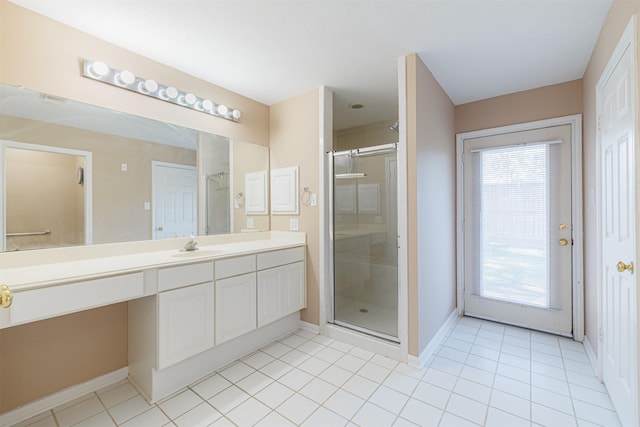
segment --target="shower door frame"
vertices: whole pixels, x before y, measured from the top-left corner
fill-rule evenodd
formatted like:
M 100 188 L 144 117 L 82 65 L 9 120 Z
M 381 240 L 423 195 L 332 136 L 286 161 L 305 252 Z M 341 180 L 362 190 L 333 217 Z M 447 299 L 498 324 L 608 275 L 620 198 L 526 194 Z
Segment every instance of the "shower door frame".
M 329 179 L 328 204 L 329 250 L 330 261 L 328 265 L 330 286 L 328 310 L 328 323 L 362 333 L 397 344 L 401 344 L 403 336 L 403 326 L 401 322 L 402 317 L 401 300 L 403 293 L 401 289 L 401 258 L 399 241 L 400 237 L 399 223 L 400 213 L 398 207 L 396 213 L 396 235 L 398 251 L 396 259 L 397 295 L 396 313 L 397 317 L 397 336 L 393 337 L 370 329 L 335 319 L 335 287 L 336 283 L 335 276 L 335 201 L 335 180 L 334 159 L 336 155 L 343 155 L 349 153 L 355 153 L 356 155 L 367 156 L 383 155 L 385 153 L 395 153 L 396 169 L 396 174 L 398 173 L 400 150 L 399 143 L 391 143 L 348 150 L 332 151 L 326 153 L 328 161 L 328 175 Z M 400 192 L 400 177 L 396 175 L 396 199 L 398 199 Z M 389 159 L 385 158 L 385 172 L 388 172 Z M 386 176 L 387 183 L 390 177 Z

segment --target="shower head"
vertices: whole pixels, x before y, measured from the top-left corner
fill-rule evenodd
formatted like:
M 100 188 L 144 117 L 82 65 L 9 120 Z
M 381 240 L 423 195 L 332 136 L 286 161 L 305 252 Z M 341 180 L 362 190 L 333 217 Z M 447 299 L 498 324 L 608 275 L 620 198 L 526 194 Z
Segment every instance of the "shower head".
M 397 120 L 393 125 L 389 126 L 389 130 L 390 130 L 396 133 L 399 133 L 399 120 Z

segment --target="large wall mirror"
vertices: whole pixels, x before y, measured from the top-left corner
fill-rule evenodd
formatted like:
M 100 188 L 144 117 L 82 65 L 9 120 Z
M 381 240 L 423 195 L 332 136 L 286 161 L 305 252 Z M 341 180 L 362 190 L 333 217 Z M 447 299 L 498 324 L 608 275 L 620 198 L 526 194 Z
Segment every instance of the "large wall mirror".
M 203 132 L 7 85 L 0 84 L 0 250 L 10 251 L 179 237 L 194 235 L 221 234 L 269 229 L 269 215 L 247 214 L 245 208 L 245 176 L 268 171 L 268 147 Z

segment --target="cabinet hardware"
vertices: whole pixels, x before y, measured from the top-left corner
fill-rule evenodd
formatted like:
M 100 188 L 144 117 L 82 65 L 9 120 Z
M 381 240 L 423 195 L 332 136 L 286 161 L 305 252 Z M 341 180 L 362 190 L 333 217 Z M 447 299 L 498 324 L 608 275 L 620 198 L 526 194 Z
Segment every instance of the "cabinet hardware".
M 622 273 L 623 272 L 628 269 L 629 273 L 633 274 L 634 270 L 634 267 L 633 262 L 628 263 L 630 264 L 625 264 L 624 262 L 620 261 L 617 264 L 617 270 Z
M 10 307 L 13 301 L 13 295 L 12 293 L 6 285 L 0 285 L 0 307 L 6 308 Z

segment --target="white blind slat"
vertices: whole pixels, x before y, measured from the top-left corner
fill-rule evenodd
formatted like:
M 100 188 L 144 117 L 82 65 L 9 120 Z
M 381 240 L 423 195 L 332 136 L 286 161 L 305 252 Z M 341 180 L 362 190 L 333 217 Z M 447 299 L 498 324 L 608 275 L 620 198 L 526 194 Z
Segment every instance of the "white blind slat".
M 554 265 L 550 251 L 549 228 L 556 213 L 550 201 L 556 189 L 554 185 L 559 172 L 559 144 L 544 143 L 495 147 L 490 150 L 471 150 L 474 175 L 473 208 L 476 251 L 473 261 L 473 294 L 481 297 L 546 308 L 559 308 L 559 290 L 553 285 Z

